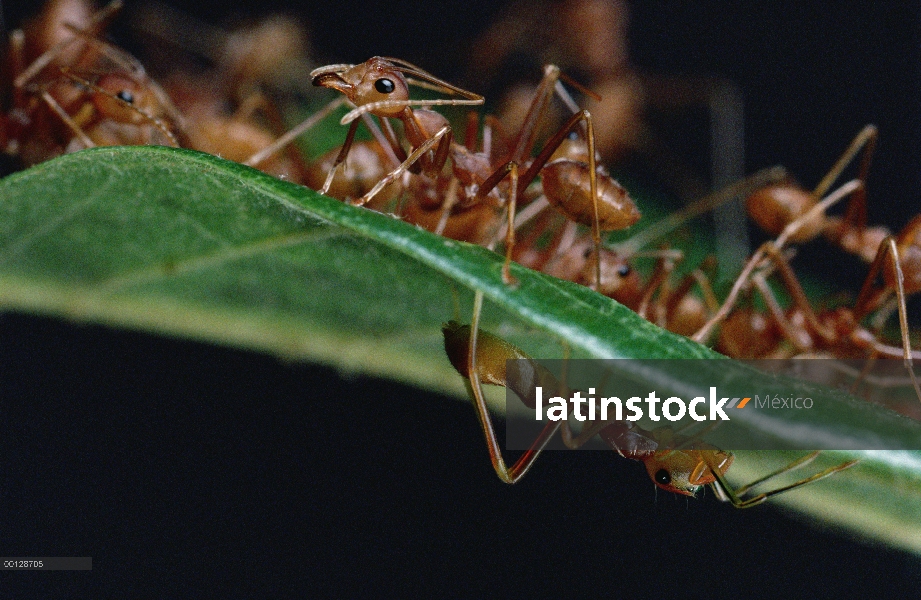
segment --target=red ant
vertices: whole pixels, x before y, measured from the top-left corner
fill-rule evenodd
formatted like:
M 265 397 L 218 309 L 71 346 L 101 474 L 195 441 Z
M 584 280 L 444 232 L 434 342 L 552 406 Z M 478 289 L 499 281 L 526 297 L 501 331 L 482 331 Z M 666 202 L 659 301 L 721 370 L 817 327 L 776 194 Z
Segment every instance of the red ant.
M 666 235 L 685 222 L 753 189 L 786 176 L 782 168 L 776 167 L 764 170 L 703 198 L 633 236 L 626 242 L 603 248 L 601 255 L 601 285 L 597 291 L 616 300 L 651 321 L 673 332 L 688 336 L 698 330 L 720 305 L 710 287 L 707 272 L 713 268 L 712 259 L 707 259 L 705 267 L 695 269 L 674 286 L 670 276 L 683 258 L 682 251 L 665 249 L 648 252 L 639 250 L 650 242 Z M 550 213 L 543 211 L 516 249 L 515 260 L 524 265 L 573 282 L 591 285 L 591 242 L 583 236 L 576 236 L 571 226 L 557 231 L 548 244 L 538 247 L 537 243 L 554 224 Z M 658 258 L 652 273 L 645 281 L 633 266 L 634 258 L 649 256 Z M 704 302 L 691 292 L 696 283 L 704 294 Z
M 642 462 L 655 485 L 667 491 L 692 497 L 705 485 L 709 485 L 720 500 L 731 502 L 736 508 L 747 508 L 761 503 L 771 496 L 803 486 L 853 466 L 858 460 L 848 461 L 791 484 L 744 498 L 745 494 L 756 485 L 810 463 L 820 453 L 814 452 L 769 475 L 741 488 L 733 488 L 723 477 L 734 460 L 731 453 L 701 442 L 676 438 L 676 432 L 666 428 L 647 431 L 630 422 L 598 423 L 574 436 L 566 421 L 549 421 L 528 450 L 510 468 L 506 465 L 485 400 L 482 383 L 509 387 L 529 409 L 535 409 L 534 390 L 539 386 L 561 391 L 560 396 L 568 396 L 563 385 L 545 368 L 515 346 L 493 335 L 479 330 L 483 293 L 476 290 L 471 325 L 463 326 L 453 320 L 443 325 L 446 352 L 452 365 L 469 382 L 468 391 L 473 401 L 485 438 L 493 467 L 502 481 L 513 484 L 523 477 L 558 430 L 562 430 L 564 442 L 570 447 L 579 447 L 597 434 L 619 455 Z M 508 360 L 528 361 L 528 367 L 511 373 L 506 370 Z M 676 448 L 665 448 L 676 441 L 682 442 Z
M 847 357 L 856 349 L 877 356 L 903 359 L 920 401 L 921 389 L 912 369 L 913 360 L 921 360 L 921 353 L 911 350 L 906 303 L 907 296 L 921 291 L 921 215 L 912 220 L 898 237 L 887 236 L 879 245 L 853 309 L 843 307 L 817 314 L 813 309 L 782 252 L 786 243 L 795 237 L 798 230 L 816 219 L 816 215 L 849 194 L 862 189 L 862 182 L 854 180 L 843 186 L 789 224 L 777 239 L 764 243 L 747 263 L 723 305 L 710 321 L 691 338 L 704 343 L 716 325 L 726 319 L 734 306 L 741 290 L 752 280 L 763 298 L 779 331 L 772 333 L 764 319 L 751 311 L 743 312 L 728 323 L 722 346 L 730 350 L 755 342 L 748 352 L 755 355 L 771 352 L 779 342 L 779 333 L 799 351 L 828 350 Z M 896 299 L 901 331 L 901 347 L 890 346 L 877 340 L 875 335 L 859 323 L 870 314 L 884 307 L 894 293 Z M 789 316 L 785 314 L 761 274 L 755 272 L 765 258 L 777 269 L 796 306 Z M 875 282 L 881 274 L 883 279 L 883 289 L 875 288 Z
M 139 62 L 129 54 L 94 37 L 122 6 L 116 0 L 91 17 L 88 27 L 81 29 L 66 22 L 63 27 L 72 34 L 37 57 L 26 67 L 22 67 L 25 50 L 24 33 L 11 35 L 13 63 L 15 67 L 13 106 L 8 113 L 7 150 L 18 155 L 26 165 L 41 161 L 61 153 L 98 145 L 114 145 L 156 143 L 178 146 L 178 114 L 163 90 L 148 77 Z
M 411 106 L 482 104 L 483 97 L 447 83 L 404 61 L 375 57 L 360 65 L 331 65 L 313 71 L 314 84 L 339 90 L 357 107 L 342 119 L 343 124 L 352 123 L 336 164 L 345 159 L 354 138 L 358 116 L 369 112 L 378 117 L 396 155 L 406 156 L 386 119 L 400 119 L 412 150 L 401 166 L 382 180 L 356 204 L 364 204 L 381 189 L 412 168 L 422 173 L 437 177 L 450 156 L 454 175 L 461 182 L 456 205 L 462 208 L 481 203 L 489 195 L 502 204 L 495 187 L 507 176 L 511 177 L 509 200 L 504 202 L 508 210 L 508 224 L 506 238 L 506 262 L 503 268 L 503 278 L 509 284 L 512 280 L 509 269 L 514 244 L 514 215 L 516 202 L 525 189 L 540 175 L 544 194 L 553 205 L 570 219 L 592 228 L 596 251 L 600 251 L 600 231 L 626 228 L 638 220 L 639 212 L 624 189 L 597 167 L 591 114 L 578 110 L 546 144 L 518 181 L 518 170 L 535 144 L 536 127 L 549 97 L 559 86 L 560 71 L 549 65 L 510 155 L 501 159 L 499 168 L 489 153 L 472 153 L 467 147 L 452 143 L 451 129 L 444 117 L 426 109 L 413 110 Z M 426 86 L 463 96 L 463 99 L 409 100 L 409 84 L 421 82 Z M 586 128 L 587 148 L 577 152 L 578 159 L 568 158 L 571 146 L 564 143 L 581 123 Z M 600 264 L 596 261 L 595 287 L 600 284 Z M 321 192 L 328 189 L 335 171 L 331 171 Z M 551 160 L 562 146 L 564 157 Z
M 136 58 L 94 36 L 122 6 L 116 1 L 95 15 L 83 30 L 66 23 L 62 27 L 72 35 L 44 52 L 16 76 L 16 90 L 20 91 L 21 104 L 12 111 L 23 125 L 9 136 L 24 163 L 31 164 L 61 153 L 99 145 L 132 145 L 156 143 L 188 147 L 258 167 L 274 175 L 303 182 L 305 167 L 297 152 L 277 153 L 285 144 L 336 107 L 335 103 L 280 139 L 254 117 L 259 109 L 280 129 L 281 120 L 268 100 L 256 94 L 250 94 L 233 114 L 226 114 L 223 98 L 204 92 L 201 85 L 184 85 L 181 78 L 174 79 L 171 91 L 180 99 L 191 118 L 183 118 L 170 97 L 157 83 L 150 79 Z
M 872 262 L 884 238 L 891 233 L 885 227 L 867 227 L 866 183 L 872 156 L 878 136 L 877 127 L 868 124 L 857 134 L 843 154 L 822 179 L 813 191 L 808 192 L 790 180 L 767 186 L 751 194 L 747 200 L 747 209 L 750 216 L 768 235 L 777 236 L 792 222 L 801 220 L 800 228 L 789 240 L 795 243 L 807 242 L 823 234 L 828 239 L 846 251 L 860 257 L 867 263 Z M 804 215 L 814 207 L 861 150 L 863 150 L 857 180 L 865 184 L 853 193 L 843 218 L 826 216 L 825 212 L 814 212 L 809 220 L 802 221 Z

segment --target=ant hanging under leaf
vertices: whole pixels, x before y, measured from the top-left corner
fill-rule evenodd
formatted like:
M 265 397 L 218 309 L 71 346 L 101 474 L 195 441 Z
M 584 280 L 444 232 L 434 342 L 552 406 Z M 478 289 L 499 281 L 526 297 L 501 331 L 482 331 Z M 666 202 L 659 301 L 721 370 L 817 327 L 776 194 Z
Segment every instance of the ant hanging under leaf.
M 471 323 L 468 327 L 453 320 L 443 325 L 445 349 L 451 364 L 467 380 L 469 393 L 486 440 L 491 462 L 499 478 L 506 483 L 516 483 L 527 473 L 554 435 L 560 430 L 567 447 L 578 448 L 597 434 L 613 450 L 623 457 L 642 462 L 655 485 L 669 492 L 693 496 L 705 485 L 709 485 L 720 500 L 731 502 L 736 508 L 747 508 L 761 503 L 770 497 L 822 479 L 857 464 L 856 460 L 848 461 L 787 485 L 744 497 L 755 486 L 806 465 L 818 456 L 820 452 L 813 452 L 746 486 L 735 488 L 726 481 L 725 476 L 733 461 L 733 454 L 690 438 L 682 441 L 675 447 L 676 433 L 669 428 L 646 430 L 629 421 L 600 422 L 575 435 L 565 420 L 549 421 L 527 451 L 510 467 L 506 465 L 484 395 L 483 383 L 510 388 L 529 409 L 536 408 L 535 389 L 544 387 L 562 396 L 568 396 L 565 386 L 549 371 L 518 348 L 498 337 L 478 330 L 484 293 L 476 290 Z M 527 365 L 509 372 L 508 365 L 522 364 Z

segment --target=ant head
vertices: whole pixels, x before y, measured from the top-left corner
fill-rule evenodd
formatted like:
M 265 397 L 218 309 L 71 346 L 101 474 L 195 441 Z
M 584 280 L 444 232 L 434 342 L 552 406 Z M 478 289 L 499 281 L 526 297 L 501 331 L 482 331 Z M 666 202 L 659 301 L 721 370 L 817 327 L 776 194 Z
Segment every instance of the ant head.
M 376 103 L 386 103 L 370 112 L 382 117 L 397 116 L 405 107 L 404 102 L 409 99 L 408 83 L 402 73 L 389 61 L 380 57 L 374 57 L 364 63 L 346 68 L 332 70 L 318 69 L 313 72 L 313 85 L 331 88 L 344 94 L 353 104 L 360 106 Z
M 734 459 L 730 453 L 713 448 L 707 449 L 696 450 L 692 449 L 657 451 L 642 460 L 651 479 L 659 488 L 674 493 L 690 496 L 695 496 L 703 485 L 714 483 L 715 478 L 703 455 L 707 452 L 707 459 L 719 469 L 720 474 L 725 474 Z
M 601 279 L 600 292 L 624 305 L 634 309 L 639 305 L 643 294 L 643 282 L 638 272 L 632 267 L 631 260 L 623 255 L 606 248 L 602 248 L 600 256 L 601 264 Z M 573 246 L 573 252 L 578 252 L 581 256 L 582 269 L 579 275 L 579 282 L 588 285 L 594 280 L 594 246 L 590 238 L 585 237 Z
M 640 276 L 632 266 L 629 259 L 613 251 L 603 249 L 601 253 L 601 289 L 604 294 L 628 306 L 635 306 L 642 295 L 643 284 Z
M 99 93 L 93 94 L 92 101 L 97 111 L 104 117 L 120 123 L 133 124 L 138 125 L 150 120 L 151 109 L 156 102 L 152 95 L 137 81 L 129 76 L 114 73 L 103 75 L 96 83 Z

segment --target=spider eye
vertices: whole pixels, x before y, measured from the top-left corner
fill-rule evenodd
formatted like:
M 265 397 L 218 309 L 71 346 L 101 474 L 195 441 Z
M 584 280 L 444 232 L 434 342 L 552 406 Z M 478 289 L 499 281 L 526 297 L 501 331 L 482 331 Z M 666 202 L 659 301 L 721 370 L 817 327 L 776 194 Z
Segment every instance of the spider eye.
M 116 95 L 117 98 L 129 104 L 133 104 L 134 100 L 134 95 L 130 91 L 126 90 L 120 90 Z
M 655 474 L 655 482 L 661 485 L 668 485 L 671 481 L 671 477 L 668 471 L 664 469 L 659 469 Z
M 628 265 L 623 265 L 621 266 L 620 266 L 617 272 L 620 277 L 625 277 L 629 275 L 631 271 L 631 267 Z
M 392 93 L 395 89 L 396 86 L 392 80 L 386 78 L 382 78 L 375 81 L 374 87 L 379 93 L 388 94 Z

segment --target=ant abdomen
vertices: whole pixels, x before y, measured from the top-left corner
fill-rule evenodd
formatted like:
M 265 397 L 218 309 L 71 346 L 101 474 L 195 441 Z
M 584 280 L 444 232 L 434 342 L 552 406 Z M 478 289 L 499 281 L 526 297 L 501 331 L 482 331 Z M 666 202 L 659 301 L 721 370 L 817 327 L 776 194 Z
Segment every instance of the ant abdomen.
M 590 185 L 590 169 L 587 164 L 566 159 L 562 159 L 547 163 L 541 172 L 541 181 L 545 195 L 552 205 L 569 219 L 585 226 L 592 226 L 595 217 Z M 626 190 L 611 178 L 597 173 L 598 226 L 601 231 L 621 230 L 630 227 L 640 219 L 640 212 Z
M 766 232 L 773 237 L 779 235 L 788 224 L 801 218 L 817 203 L 815 197 L 805 190 L 791 183 L 782 183 L 764 187 L 751 194 L 747 200 L 747 210 L 752 219 Z M 819 214 L 811 220 L 804 222 L 798 232 L 789 239 L 793 242 L 800 243 L 813 239 L 822 231 L 824 224 L 824 215 Z
M 768 353 L 775 349 L 781 338 L 780 330 L 770 316 L 750 308 L 743 308 L 737 310 L 730 315 L 721 326 L 716 348 L 719 352 L 737 359 L 756 359 L 765 357 Z

